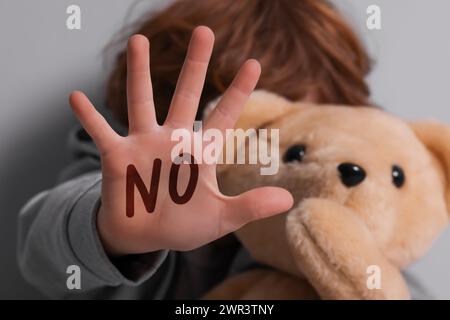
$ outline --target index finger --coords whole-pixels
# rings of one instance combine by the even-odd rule
[[[253,59],[250,59],[245,62],[217,105],[205,123],[205,128],[216,128],[220,130],[224,133],[226,129],[230,129],[233,128],[248,98],[256,86],[261,72],[261,68],[259,62]]]

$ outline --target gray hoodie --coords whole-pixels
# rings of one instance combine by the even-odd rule
[[[194,299],[199,298],[215,285],[231,275],[256,267],[263,267],[252,260],[233,235],[229,235],[195,250],[187,252],[163,251],[153,253],[127,256],[114,259],[109,258],[102,247],[96,228],[96,215],[100,200],[101,182],[100,162],[99,155],[93,143],[84,130],[78,128],[69,135],[69,146],[74,158],[74,162],[63,171],[56,186],[33,197],[21,210],[19,218],[19,238],[18,253],[19,265],[25,279],[49,297],[59,299],[65,298],[78,299]],[[70,290],[67,285],[68,274],[66,269],[74,264],[80,268],[81,289]],[[413,281],[409,281],[413,297],[421,298],[425,297],[420,286]]]

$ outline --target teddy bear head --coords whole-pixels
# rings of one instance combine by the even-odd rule
[[[240,164],[222,165],[218,168],[219,186],[225,194],[234,195],[258,186],[269,185],[283,187],[292,193],[295,203],[290,212],[248,224],[236,233],[256,260],[291,273],[301,274],[302,263],[294,263],[295,255],[289,247],[286,232],[290,224],[300,223],[298,219],[287,219],[288,216],[312,200],[323,200],[350,211],[384,257],[397,267],[402,268],[423,255],[436,237],[448,223],[450,163],[450,127],[433,122],[409,123],[379,109],[371,107],[350,107],[330,105],[319,106],[292,102],[273,94],[257,90],[249,100],[236,126],[243,129],[256,128],[279,129],[279,171],[273,175],[261,175],[259,165]],[[323,229],[311,227],[308,231],[329,239],[340,239],[329,235],[337,232],[344,238],[352,231],[352,227],[338,226],[347,222],[337,211],[332,215],[318,212],[317,219],[323,219],[328,228]],[[300,215],[308,222],[307,210],[300,210]],[[291,227],[291,232],[305,230]],[[356,237],[352,240],[356,244],[360,241]],[[240,148],[249,147],[244,143]]]

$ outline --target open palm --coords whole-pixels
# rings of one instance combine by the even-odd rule
[[[170,139],[173,130],[183,128],[189,131],[193,139],[202,139],[192,130],[213,46],[214,36],[211,30],[206,27],[197,27],[193,33],[185,61],[177,85],[166,121],[162,126],[156,122],[149,65],[149,41],[142,35],[133,35],[128,42],[127,84],[129,133],[126,137],[119,136],[96,110],[85,95],[80,92],[72,93],[70,100],[74,112],[85,129],[90,134],[101,154],[102,170],[102,187],[101,204],[97,219],[100,236],[107,251],[114,255],[149,252],[162,249],[189,250],[201,246],[237,229],[250,221],[267,217],[288,210],[292,204],[292,197],[286,190],[273,187],[258,188],[235,197],[224,196],[218,189],[215,164],[198,164],[198,180],[190,201],[182,204],[175,203],[169,195],[169,175],[172,164],[171,153],[175,143]],[[242,67],[214,110],[204,124],[204,129],[215,128],[223,132],[233,127],[248,97],[254,89],[260,74],[260,65],[254,60],[248,60]],[[134,215],[128,218],[126,214],[126,175],[128,166],[133,164],[149,190],[155,159],[161,159],[161,171],[154,210],[149,213],[137,191],[134,197]],[[190,177],[189,165],[182,164],[178,173],[178,190],[185,190]]]

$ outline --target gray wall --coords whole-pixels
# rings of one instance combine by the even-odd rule
[[[2,207],[0,229],[0,298],[36,298],[41,297],[23,282],[16,267],[15,255],[16,219],[19,208],[27,199],[38,191],[52,186],[57,172],[67,160],[65,149],[65,133],[76,123],[68,108],[67,95],[73,89],[85,90],[99,107],[103,100],[104,82],[111,59],[105,61],[102,50],[116,32],[152,6],[157,6],[167,1],[95,0],[39,0],[0,0],[0,106],[2,113],[0,118],[0,202]],[[450,123],[450,114],[447,107],[450,44],[444,34],[450,29],[450,21],[446,19],[450,8],[448,0],[333,0],[347,14],[354,27],[360,32],[377,64],[369,79],[373,93],[373,100],[389,110],[408,119],[433,117]],[[437,298],[450,298],[450,275],[450,231],[440,238],[427,256],[411,268],[411,272],[418,277]],[[69,4],[79,4],[82,10],[82,31],[68,31],[65,26],[65,10]],[[370,31],[365,28],[366,9],[369,4],[379,4],[382,9],[382,31]],[[113,49],[106,57],[114,57]]]

